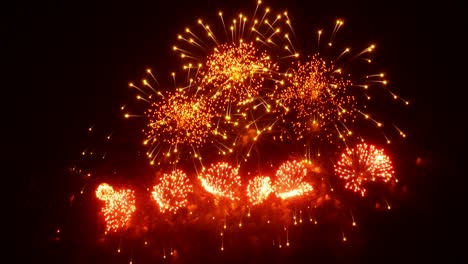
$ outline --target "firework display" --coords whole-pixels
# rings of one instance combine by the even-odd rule
[[[223,12],[218,13],[220,27],[213,27],[200,18],[195,28],[187,28],[177,38],[177,43],[173,48],[182,64],[180,75],[188,76],[182,85],[175,80],[176,73],[172,73],[173,87],[157,80],[151,70],[147,70],[148,80],[143,80],[143,86],[129,85],[137,92],[138,106],[144,105],[142,111],[123,106],[125,118],[142,121],[144,127],[137,127],[141,133],[133,136],[142,140],[147,160],[138,169],[145,170],[144,175],[157,175],[151,186],[140,181],[134,185],[142,188],[116,190],[105,182],[96,187],[95,196],[100,200],[107,234],[133,228],[146,237],[156,233],[171,243],[180,229],[197,228],[209,228],[220,235],[221,252],[226,249],[227,234],[232,238],[240,230],[266,230],[262,242],[271,243],[277,248],[290,247],[290,228],[307,222],[317,225],[321,208],[332,208],[337,211],[331,218],[342,219],[336,215],[348,214],[346,194],[363,198],[373,182],[379,182],[385,186],[397,182],[391,159],[381,146],[390,144],[390,134],[406,137],[405,133],[395,125],[384,126],[384,121],[371,118],[371,95],[390,92],[383,74],[372,69],[370,55],[376,47],[373,43],[357,52],[337,47],[334,38],[344,21],[338,20],[328,39],[321,29],[317,35],[318,51],[312,54],[302,54],[294,44],[296,35],[287,11],[275,15],[259,1],[251,18],[241,14],[232,18],[232,25],[227,25]],[[159,255],[166,258],[166,246],[153,242],[163,249]],[[352,68],[356,63],[364,63],[364,67]],[[391,206],[383,195],[379,199]],[[111,159],[106,152],[101,159]],[[356,225],[351,210],[352,226]],[[327,47],[327,52],[322,52],[322,46]],[[393,99],[400,98],[391,92]],[[344,234],[340,240],[346,241]]]
[[[200,81],[200,93],[206,94],[207,97],[225,104],[221,109],[225,109],[230,103],[248,104],[260,95],[260,89],[262,88],[263,74],[271,71],[270,58],[265,54],[257,54],[256,48],[252,43],[248,44],[242,42],[239,44],[221,45],[215,49],[214,53],[209,56],[205,66],[200,68],[199,76],[203,76]]]

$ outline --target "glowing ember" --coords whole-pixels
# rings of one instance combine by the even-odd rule
[[[278,101],[282,107],[286,110],[287,118],[293,120],[293,130],[300,139],[311,133],[317,133],[332,129],[331,132],[336,132],[334,124],[339,123],[351,122],[354,117],[354,110],[355,100],[348,90],[351,85],[351,81],[343,78],[340,71],[335,68],[333,64],[326,62],[317,55],[313,55],[311,59],[304,64],[299,63],[295,68],[294,66],[288,76],[288,81],[278,93]]]

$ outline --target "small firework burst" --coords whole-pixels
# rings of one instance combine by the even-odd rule
[[[124,189],[117,191],[114,190],[113,187],[105,183],[101,183],[97,188],[96,193],[97,198],[105,202],[105,206],[100,210],[103,214],[105,220],[106,226],[106,233],[111,232],[116,232],[128,226],[132,216],[136,209],[135,202],[135,195],[133,190],[128,189]]]
[[[188,203],[187,197],[192,191],[193,193],[193,188],[186,174],[180,170],[176,170],[169,174],[164,174],[160,180],[159,184],[155,185],[153,189],[152,196],[153,198],[159,206],[160,209],[163,213],[167,211],[176,213],[175,212],[181,208],[185,207]]]
[[[256,205],[261,203],[268,198],[269,195],[274,191],[272,185],[270,177],[266,176],[257,176],[252,179],[249,182],[247,186],[247,193],[246,193],[250,203],[253,205]]]
[[[332,63],[328,63],[315,54],[310,60],[303,64],[299,63],[287,74],[288,79],[286,83],[279,92],[277,101],[284,110],[286,115],[285,119],[289,120],[293,120],[292,125],[297,141],[307,136],[313,134],[325,133],[329,136],[325,131],[330,130],[335,131],[335,125],[339,123],[344,124],[353,121],[355,100],[353,96],[346,92],[351,84],[350,80],[343,78],[340,73],[340,70],[335,68]]]
[[[189,149],[189,152],[195,157],[199,157],[197,149],[202,146],[207,142],[207,138],[213,133],[212,128],[212,124],[215,114],[209,102],[202,97],[191,97],[182,92],[177,92],[172,94],[168,94],[162,101],[153,102],[150,107],[145,113],[148,119],[145,144],[151,144],[151,149],[146,153],[152,162],[160,155],[168,157],[175,155],[177,160],[180,154],[180,148]]]
[[[197,20],[198,27],[194,29],[186,28],[184,33],[178,35],[178,39],[180,44],[173,47],[174,51],[180,54],[181,58],[189,63],[184,65],[184,69],[189,69],[203,66],[207,59],[213,52],[222,50],[229,51],[244,47],[256,47],[255,49],[267,50],[271,51],[279,59],[294,57],[298,57],[298,53],[296,52],[292,41],[290,37],[293,33],[290,19],[287,12],[279,13],[275,16],[271,12],[270,8],[265,8],[263,12],[258,12],[260,9],[261,1],[259,1],[251,19],[240,12],[237,17],[233,17],[231,25],[226,24],[223,12],[218,13],[220,24],[214,27],[200,19]],[[235,56],[253,54],[248,52],[236,53],[236,52],[230,54]],[[251,43],[245,46],[241,43]]]
[[[302,162],[293,160],[295,161],[288,161],[282,164],[276,173],[276,180],[274,186],[275,192],[277,196],[284,200],[290,198],[299,197],[308,193],[312,191],[313,187],[305,181],[307,174],[307,169]]]
[[[226,198],[230,200],[240,200],[239,192],[241,185],[241,179],[238,173],[238,168],[233,167],[227,163],[223,162],[213,164],[207,169],[203,171],[199,177],[201,184],[205,190],[213,195],[218,198]]]
[[[342,153],[341,158],[335,166],[335,173],[341,178],[345,180],[345,187],[364,196],[366,192],[365,183],[379,181],[384,182],[388,182],[393,179],[394,172],[390,158],[386,155],[382,149],[379,149],[373,145],[362,143],[356,145],[353,149],[348,148]]]
[[[199,72],[200,79],[199,83],[200,93],[205,94],[219,105],[221,109],[226,109],[232,103],[236,103],[240,105],[244,105],[251,102],[260,95],[266,73],[270,72],[272,68],[272,63],[270,57],[264,52],[260,52],[253,43],[246,43],[242,42],[238,44],[231,43],[222,44],[215,48],[214,52],[208,56],[205,67],[202,67]],[[230,117],[230,112],[225,115]]]
[[[375,71],[369,66],[372,62],[370,56],[376,46],[372,44],[357,52],[352,52],[350,46],[342,49],[335,47],[336,36],[344,21],[338,19],[328,41],[323,34],[323,30],[318,30],[318,36],[317,51],[308,56],[302,56],[305,60],[291,62],[290,66],[284,74],[284,78],[275,85],[274,92],[268,95],[271,102],[271,117],[274,121],[273,130],[281,131],[280,139],[287,138],[291,140],[305,142],[308,154],[312,148],[317,149],[325,144],[333,146],[337,146],[354,136],[359,135],[354,131],[360,129],[359,124],[370,123],[379,129],[383,127],[383,122],[373,118],[369,112],[371,99],[376,91],[370,91],[371,87],[378,87],[392,95],[393,99],[400,99],[408,106],[407,102],[388,89],[384,73],[368,73]],[[403,138],[404,134],[397,128]],[[326,46],[320,43],[326,41]],[[391,143],[385,134],[385,138]],[[384,133],[382,129],[379,133]],[[320,151],[316,151],[319,156]]]

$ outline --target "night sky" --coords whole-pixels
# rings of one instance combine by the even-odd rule
[[[15,136],[19,137],[12,153],[16,156],[14,175],[15,189],[14,263],[128,263],[128,258],[115,257],[107,251],[93,248],[93,233],[97,228],[89,225],[97,224],[94,211],[87,214],[83,208],[70,208],[68,201],[71,193],[76,191],[76,182],[70,177],[68,169],[75,164],[87,142],[87,130],[90,125],[104,123],[111,126],[120,114],[119,107],[134,98],[127,83],[141,78],[148,66],[161,77],[176,71],[180,61],[171,49],[179,33],[202,17],[216,18],[218,10],[231,10],[248,14],[255,6],[254,1],[140,1],[97,3],[78,1],[62,3],[42,2],[16,7],[10,15],[18,24],[11,27],[14,61],[11,67],[17,75],[13,98],[18,100],[14,108]],[[345,246],[305,238],[301,246],[284,253],[267,250],[261,253],[246,251],[217,258],[199,253],[193,262],[258,263],[426,263],[438,258],[445,260],[463,258],[460,243],[455,240],[466,228],[459,226],[463,198],[462,179],[467,175],[458,171],[466,145],[466,119],[460,94],[466,86],[456,82],[461,78],[453,61],[464,52],[457,50],[459,36],[464,34],[455,27],[461,20],[457,14],[458,8],[449,5],[411,4],[406,1],[265,1],[274,11],[288,10],[301,49],[306,51],[313,42],[316,29],[333,25],[337,17],[346,20],[342,32],[350,43],[360,44],[377,43],[376,62],[388,75],[392,88],[412,104],[402,112],[396,112],[395,118],[408,133],[397,161],[406,169],[404,178],[409,194],[398,201],[394,210],[383,215],[375,213],[363,218],[362,234]],[[61,241],[54,241],[56,228],[62,228]],[[146,263],[146,259],[135,257],[133,263]],[[422,164],[416,165],[416,158],[421,158]],[[152,258],[152,263],[166,263]],[[191,263],[185,258],[182,263]]]

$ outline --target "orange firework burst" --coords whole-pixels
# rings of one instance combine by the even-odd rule
[[[348,148],[342,153],[341,158],[335,166],[335,171],[338,176],[346,181],[345,188],[350,189],[355,192],[360,192],[363,197],[367,191],[363,185],[367,182],[373,182],[377,181],[388,182],[393,178],[394,171],[389,157],[385,154],[383,150],[375,147],[375,146],[363,143],[356,145],[353,149]]]
[[[176,170],[169,174],[163,174],[159,184],[154,186],[152,194],[153,198],[159,206],[162,213],[166,212],[164,211],[175,212],[188,204],[187,195],[193,191],[193,188],[186,174],[180,170]]]
[[[264,74],[269,72],[272,67],[270,57],[264,52],[260,52],[253,43],[246,43],[242,42],[238,44],[231,43],[218,45],[212,54],[208,56],[205,67],[202,67],[199,72],[201,80],[199,82],[201,93],[205,94],[219,104],[225,109],[227,105],[235,102],[241,105],[244,105],[251,102],[258,97],[264,81]],[[226,114],[230,117],[230,112]]]
[[[343,140],[354,135],[353,131],[356,127],[356,121],[360,119],[369,121],[379,128],[383,127],[383,123],[371,117],[368,111],[371,98],[369,88],[377,86],[390,93],[394,99],[401,99],[407,106],[409,103],[390,91],[387,86],[388,82],[383,73],[369,74],[365,71],[373,71],[369,66],[372,61],[369,55],[376,49],[373,44],[355,53],[351,52],[351,48],[347,47],[340,50],[334,48],[336,35],[343,24],[343,20],[338,20],[324,48],[321,43],[324,39],[322,30],[318,31],[318,51],[314,53],[304,62],[292,62],[291,66],[285,74],[285,78],[275,87],[275,92],[269,95],[275,103],[272,107],[276,126],[281,126],[282,140],[284,131],[294,140],[305,140],[310,148],[318,146],[311,146],[313,140],[319,140],[328,143],[335,144],[337,139]],[[404,133],[397,128],[400,135],[404,137]]]
[[[288,161],[282,164],[276,173],[276,179],[274,187],[275,192],[277,196],[284,200],[289,198],[298,197],[308,193],[312,191],[313,187],[308,183],[304,181],[307,175],[307,169],[302,162],[293,160],[295,161]]]
[[[265,8],[264,12],[260,12],[260,0],[251,19],[241,13],[233,19],[230,26],[226,25],[223,13],[219,11],[219,17],[222,27],[212,27],[199,18],[198,23],[199,27],[192,29],[186,28],[185,32],[177,37],[181,44],[173,47],[174,51],[178,52],[183,60],[187,62],[182,68],[196,73],[195,81],[193,86],[197,88],[197,92],[210,99],[218,112],[223,114],[217,123],[225,131],[231,131],[233,126],[242,130],[259,119],[250,112],[259,106],[269,113],[271,106],[265,100],[265,89],[269,89],[280,78],[278,61],[298,55],[289,36],[292,29],[290,20],[286,11],[273,17],[269,8]],[[239,138],[235,135],[223,138],[231,141],[226,144],[229,148],[236,145],[235,141]],[[256,123],[257,131],[264,131],[264,127],[259,127]]]
[[[261,203],[268,198],[268,197],[273,191],[273,190],[270,177],[264,176],[256,176],[256,177],[250,180],[247,186],[247,196],[249,200],[249,202],[253,205],[259,204]]]
[[[199,177],[201,184],[205,190],[213,195],[218,198],[226,198],[232,200],[240,200],[239,193],[241,185],[241,179],[238,173],[238,168],[233,168],[230,164],[223,162],[211,164],[211,167],[203,171]]]
[[[202,97],[197,97],[189,96],[182,92],[177,92],[172,94],[168,94],[162,101],[153,102],[150,107],[145,113],[149,120],[146,131],[146,137],[145,144],[151,143],[151,149],[147,153],[153,162],[160,154],[166,157],[177,156],[173,159],[178,160],[180,153],[179,148],[190,146],[189,151],[196,158],[200,156],[196,149],[206,143],[208,137],[213,133],[212,128],[212,122],[215,114],[209,102]]]
[[[287,12],[280,13],[273,17],[270,8],[265,8],[261,17],[257,12],[260,8],[261,1],[259,1],[251,19],[241,13],[232,19],[232,23],[228,29],[222,12],[218,13],[221,24],[218,28],[213,28],[201,19],[198,20],[199,27],[194,30],[186,28],[184,33],[177,36],[182,46],[174,46],[173,50],[180,53],[180,57],[188,62],[183,69],[188,69],[207,66],[210,67],[223,65],[227,70],[230,65],[227,65],[233,60],[219,60],[220,64],[213,65],[205,63],[210,55],[217,51],[224,55],[224,59],[230,56],[250,56],[256,53],[245,52],[245,47],[256,47],[262,50],[275,50],[275,55],[282,56],[278,58],[281,59],[287,57],[297,57],[298,53],[296,52],[289,35],[292,31],[292,27]],[[229,70],[233,75],[228,77],[233,77],[241,73],[245,72],[249,73],[252,71],[235,71]],[[249,65],[243,65],[244,70]],[[235,52],[236,49],[243,52]],[[256,64],[251,66],[255,68]]]
[[[317,55],[313,55],[306,64],[297,63],[297,66],[288,73],[288,81],[278,94],[279,96],[278,103],[285,109],[288,120],[293,120],[292,125],[293,129],[297,136],[297,139],[301,139],[305,136],[315,132],[322,132],[331,128],[335,130],[334,125],[339,123],[344,124],[353,120],[355,100],[353,96],[346,92],[351,85],[351,81],[342,77],[340,70],[336,68],[332,63],[328,63]]]
[[[128,225],[131,218],[136,209],[135,202],[135,198],[134,191],[129,189],[125,189],[117,191],[114,190],[113,187],[105,183],[101,183],[97,188],[96,193],[97,198],[105,202],[105,206],[101,210],[102,214],[103,213],[106,224],[106,233],[111,232],[115,232],[126,227]]]

